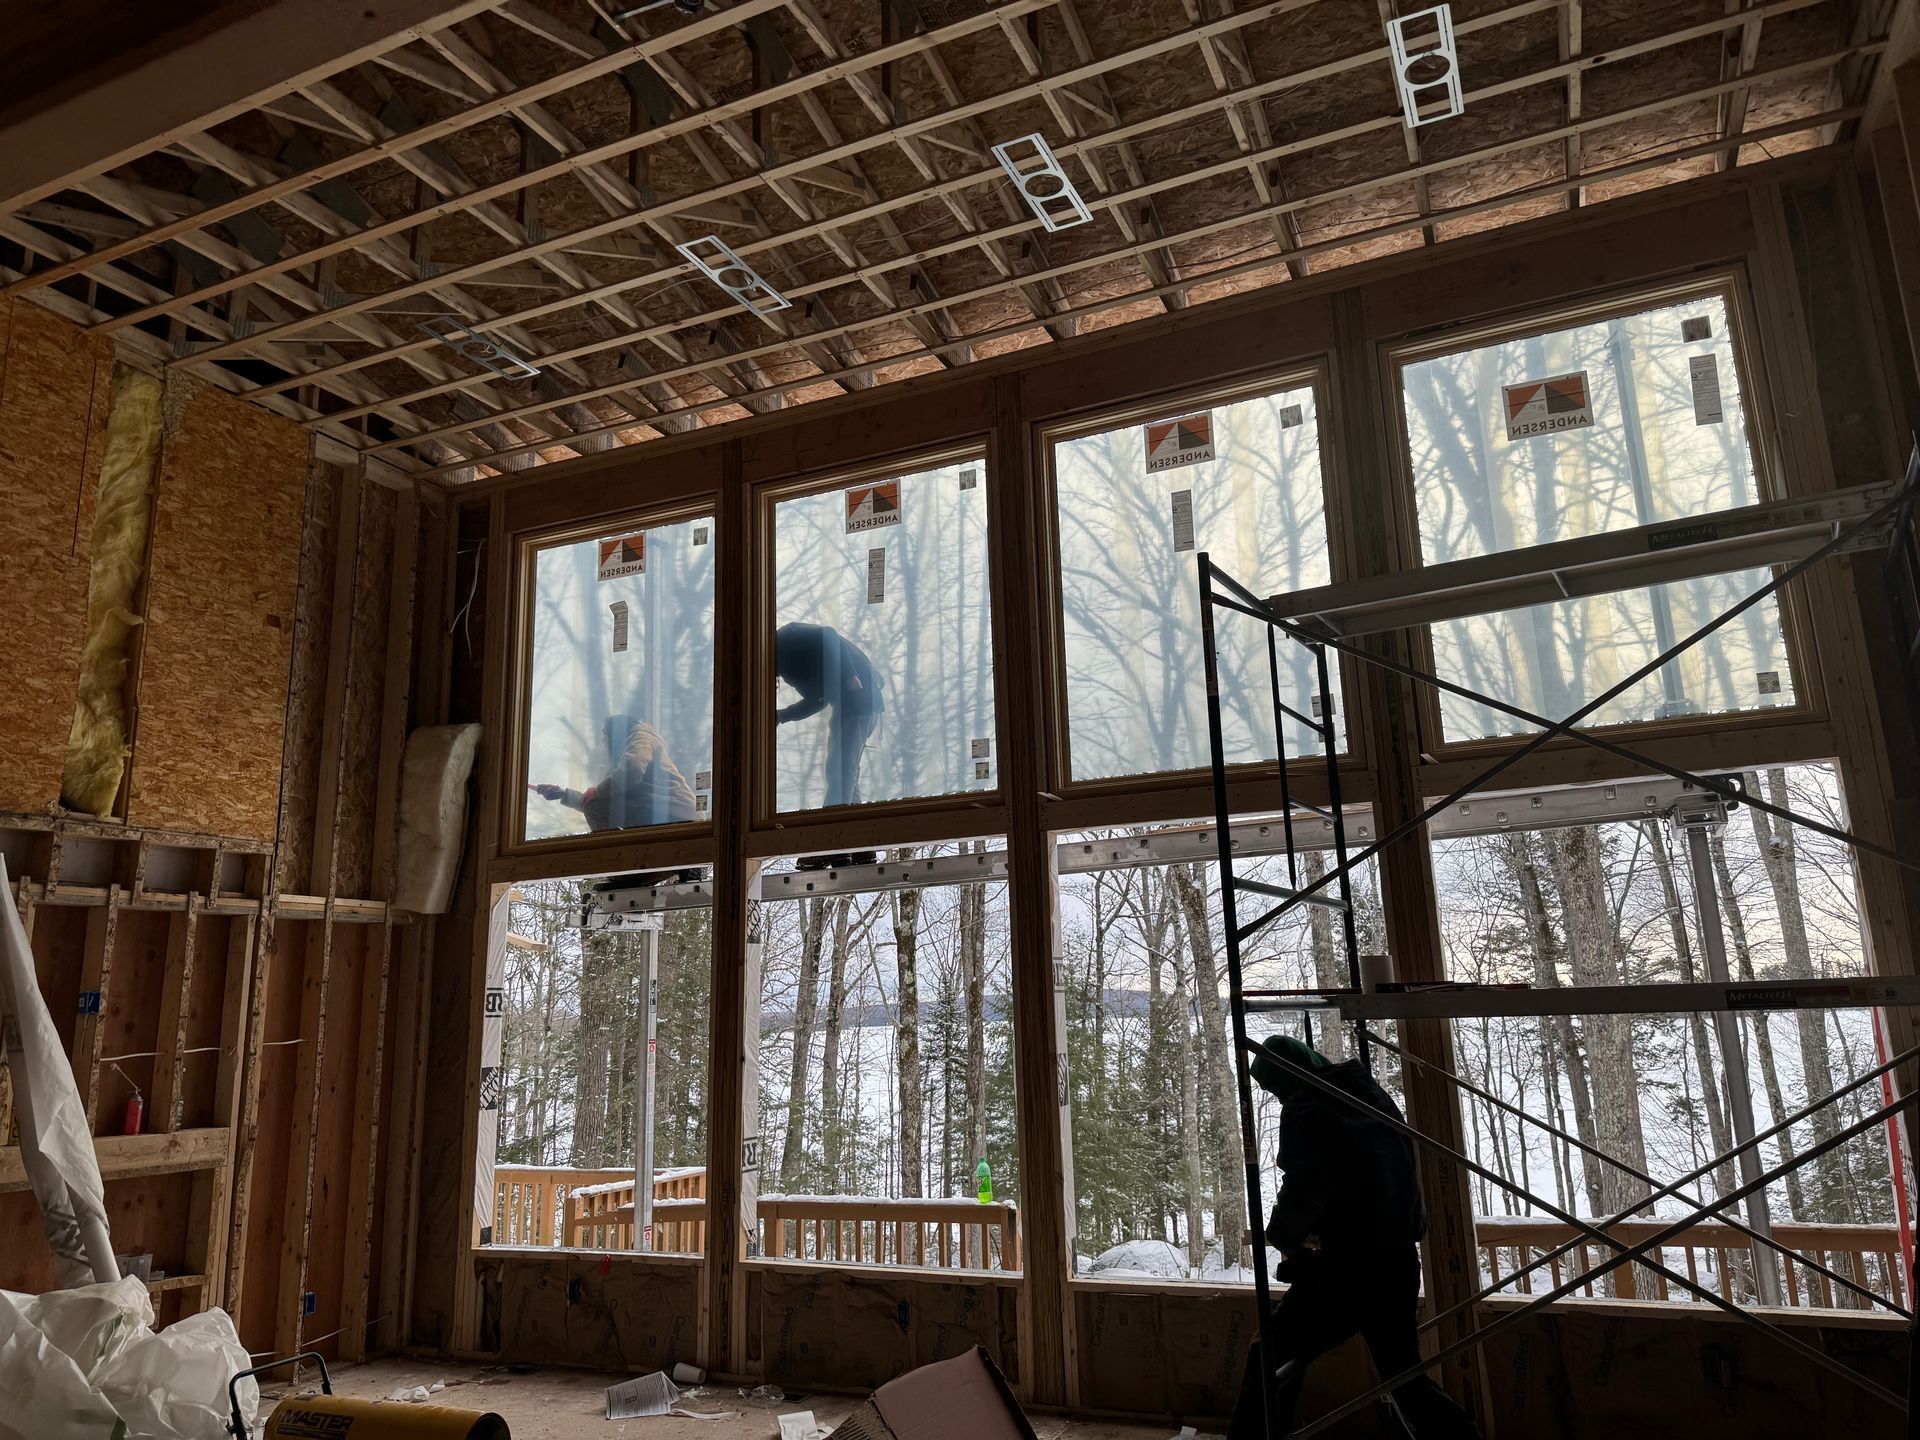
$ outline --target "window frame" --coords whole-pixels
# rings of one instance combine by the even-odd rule
[[[1329,568],[1332,584],[1352,579],[1355,573],[1344,501],[1353,491],[1343,483],[1332,359],[1323,355],[1275,369],[1203,386],[1165,392],[1117,406],[1073,412],[1034,428],[1039,581],[1047,599],[1042,632],[1051,734],[1047,760],[1052,795],[1074,800],[1191,788],[1209,781],[1210,766],[1078,779],[1073,776],[1059,517],[1060,493],[1055,454],[1057,444],[1185,413],[1305,387],[1313,392],[1321,455],[1321,495],[1327,530]],[[1330,658],[1336,666],[1347,721],[1344,745],[1333,753],[1345,783],[1350,775],[1356,785],[1367,770],[1368,747],[1357,663],[1335,652]],[[1277,772],[1271,759],[1228,765],[1229,780],[1271,780]],[[1329,757],[1309,754],[1289,761],[1289,778],[1307,781],[1323,772]]]
[[[991,435],[977,435],[935,448],[910,450],[848,468],[812,471],[756,486],[753,494],[754,556],[749,616],[748,697],[745,705],[747,758],[751,771],[749,829],[760,833],[886,817],[964,812],[960,824],[977,823],[980,809],[1005,804],[1004,771],[997,758],[1006,752],[1003,658],[998,620],[989,625],[993,677],[995,762],[992,788],[809,809],[780,810],[777,795],[777,679],[773,649],[776,608],[776,513],[780,503],[844,490],[863,481],[900,478],[964,461],[980,464],[987,530],[985,595],[991,607],[1000,588],[995,572],[999,564],[993,529],[997,518],[991,496],[994,448]]]
[[[721,543],[719,495],[697,494],[643,509],[617,512],[563,525],[525,531],[512,537],[510,665],[507,711],[502,729],[506,748],[499,834],[500,856],[549,855],[601,850],[610,845],[694,843],[687,846],[688,857],[706,864],[715,828],[711,808],[706,819],[529,840],[525,834],[525,805],[516,801],[526,790],[532,681],[534,596],[538,553],[637,529],[652,529],[704,518],[714,527],[711,541],[717,555]],[[716,662],[710,701],[717,720],[720,668]],[[716,585],[716,631],[721,598]]]
[[[1726,306],[1729,344],[1741,386],[1746,437],[1753,467],[1755,503],[1788,498],[1794,493],[1777,442],[1778,403],[1764,354],[1746,266],[1735,262],[1666,280],[1611,288],[1568,302],[1531,306],[1488,319],[1427,330],[1378,344],[1382,401],[1395,423],[1390,445],[1389,520],[1410,572],[1428,566],[1421,535],[1403,375],[1406,366],[1423,360],[1712,297]],[[1808,600],[1798,582],[1778,591],[1781,633],[1796,691],[1792,705],[1579,727],[1613,738],[1651,740],[1709,733],[1731,723],[1758,728],[1804,725],[1826,719],[1825,678],[1812,636]],[[1417,683],[1414,703],[1422,752],[1434,762],[1488,758],[1529,742],[1538,732],[1456,739],[1446,736],[1438,689]],[[1431,625],[1412,628],[1413,663],[1437,674]],[[1582,743],[1562,734],[1542,749],[1563,752]],[[1613,595],[1649,587],[1627,585]]]

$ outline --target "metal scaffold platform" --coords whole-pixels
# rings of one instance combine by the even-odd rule
[[[1297,1084],[1332,1096],[1576,1230],[1577,1237],[1428,1320],[1423,1329],[1466,1314],[1466,1333],[1291,1434],[1314,1435],[1606,1273],[1635,1263],[1903,1413],[1910,1435],[1920,1415],[1901,1397],[1782,1327],[1664,1265],[1661,1247],[1701,1219],[1718,1219],[1752,1242],[1754,1290],[1763,1305],[1779,1304],[1779,1254],[1912,1321],[1912,1310],[1777,1244],[1771,1234],[1765,1193],[1792,1171],[1911,1109],[1902,1095],[1779,1164],[1763,1169],[1761,1144],[1920,1055],[1914,1046],[1756,1133],[1736,1016],[1741,1010],[1920,1007],[1920,978],[1735,983],[1730,977],[1708,857],[1708,834],[1742,804],[1916,872],[1920,861],[1744,790],[1737,775],[1697,774],[1582,726],[1606,706],[1821,562],[1841,554],[1881,551],[1901,616],[1920,617],[1912,520],[1920,488],[1920,448],[1900,482],[1753,506],[1692,520],[1629,529],[1264,599],[1200,555],[1198,561],[1216,843],[1249,1214],[1256,1226],[1267,1211],[1249,1057],[1277,1066]],[[1364,986],[1350,881],[1357,866],[1416,834],[1460,833],[1463,821],[1499,831],[1607,819],[1592,790],[1641,799],[1639,782],[1582,789],[1582,799],[1548,814],[1491,792],[1502,773],[1561,738],[1594,748],[1660,776],[1631,818],[1665,820],[1683,844],[1693,867],[1708,981],[1569,989],[1474,985]],[[1735,1145],[1679,1178],[1665,1183],[1403,1048],[1369,1022],[1502,1016],[1686,1013],[1712,1015],[1727,1076]],[[1356,643],[1360,635],[1761,567],[1773,578],[1686,636],[1659,635],[1660,653],[1562,719],[1551,719]],[[1363,1065],[1383,1049],[1651,1188],[1629,1211],[1600,1220],[1583,1219],[1248,1038],[1249,1015],[1280,1011],[1347,1027]],[[1356,847],[1340,799],[1339,733],[1334,721],[1333,665],[1344,658],[1492,709],[1534,731],[1388,834],[1370,825]],[[1275,827],[1288,865],[1285,886],[1242,873],[1250,853],[1237,845],[1223,717],[1219,624],[1225,613],[1250,619],[1264,630],[1276,775],[1287,814]],[[1328,907],[1340,917],[1348,980],[1345,989],[1259,990],[1246,986],[1242,952],[1257,935],[1302,906]],[[1598,1266],[1487,1320],[1472,1308],[1516,1279],[1589,1244],[1607,1256]],[[1316,738],[1331,807],[1303,812],[1289,802],[1288,720]],[[1270,1435],[1279,1358],[1265,1246],[1251,1247]],[[1301,880],[1295,817],[1325,821],[1330,862],[1314,879]],[[1663,1199],[1689,1208],[1632,1243],[1613,1235],[1612,1228]],[[1308,696],[1283,693],[1280,646],[1305,647],[1313,680]],[[1732,1191],[1703,1200],[1693,1187],[1730,1163],[1741,1179]]]

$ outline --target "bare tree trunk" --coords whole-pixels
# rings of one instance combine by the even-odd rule
[[[900,1193],[904,1196],[923,1196],[924,1150],[921,1116],[925,1096],[920,1053],[917,930],[922,892],[911,888],[895,892],[894,935],[897,976],[896,1005],[896,1039],[899,1103],[899,1143]],[[911,860],[915,852],[909,847],[896,851],[895,860]]]
[[[1582,826],[1549,832],[1548,849],[1564,911],[1571,973],[1577,986],[1621,984],[1616,933],[1603,870],[1598,827]],[[1645,1172],[1646,1159],[1631,1016],[1587,1016],[1582,1028],[1590,1061],[1595,1128],[1600,1149]],[[1603,1215],[1631,1209],[1646,1197],[1648,1186],[1617,1168],[1595,1160],[1585,1168],[1598,1171],[1598,1189]],[[1632,1278],[1636,1294],[1649,1282],[1642,1270]],[[1613,1294],[1628,1287],[1608,1285]],[[1618,1270],[1608,1280],[1618,1281]]]
[[[1507,857],[1520,883],[1523,905],[1527,918],[1534,964],[1534,982],[1539,988],[1559,988],[1558,949],[1549,923],[1538,865],[1525,834],[1514,832],[1507,835]],[[1584,1144],[1599,1145],[1586,1064],[1571,1017],[1559,1016],[1542,1020],[1543,1031],[1551,1029],[1561,1068],[1565,1070],[1574,1113],[1574,1132]],[[1600,1189],[1597,1161],[1581,1164],[1589,1212],[1597,1216],[1607,1214]]]
[[[1324,906],[1306,906],[1315,985],[1327,989],[1345,988],[1351,984],[1351,978],[1334,938],[1334,912]],[[1349,1043],[1345,1027],[1337,1019],[1327,1018],[1319,1029],[1317,1048],[1337,1063],[1349,1059]],[[1315,850],[1302,854],[1304,883],[1308,886],[1324,877],[1329,869],[1326,852]]]
[[[1721,908],[1739,979],[1748,982],[1756,980],[1745,917],[1734,887],[1721,832],[1718,828],[1709,831],[1709,846],[1721,896]],[[1777,1121],[1789,1113],[1779,1076],[1767,1012],[1760,1012],[1750,1017],[1765,1090],[1772,1115]],[[1786,1171],[1785,1182],[1791,1219],[1802,1222],[1808,1214],[1798,1167]],[[1783,1131],[1776,1139],[1782,1162],[1790,1162],[1796,1153],[1791,1131]]]
[[[1792,825],[1747,806],[1777,906],[1788,978],[1814,978],[1812,955],[1798,879]],[[1803,1075],[1809,1101],[1833,1093],[1833,1069],[1823,1014],[1819,1010],[1802,1009],[1795,1012],[1799,1033]],[[1815,1208],[1812,1219],[1833,1222],[1846,1217],[1848,1179],[1845,1154],[1832,1149],[1814,1161]],[[1840,1130],[1841,1117],[1834,1106],[1816,1109],[1809,1120],[1816,1143],[1831,1140]],[[1767,797],[1775,806],[1786,807],[1790,801],[1785,770],[1776,768],[1767,771]],[[1754,785],[1757,778],[1749,771],[1746,783]]]
[[[1232,1269],[1244,1263],[1247,1224],[1236,1090],[1218,971],[1205,899],[1203,866],[1172,866],[1168,872],[1181,912],[1192,962],[1201,1047],[1200,1065],[1211,1111],[1206,1150],[1212,1163],[1216,1228],[1222,1245],[1224,1266]],[[1311,913],[1320,913],[1323,907],[1309,907]]]
[[[963,886],[960,901],[960,951],[968,1029],[966,1052],[966,1148],[964,1162],[969,1172],[960,1178],[960,1193],[967,1193],[972,1177],[972,1167],[987,1156],[985,993],[986,886],[977,883]]]
[[[576,1165],[591,1168],[603,1164],[602,1151],[606,1137],[607,1103],[609,1083],[611,1030],[607,976],[614,963],[611,933],[600,930],[582,935],[582,977],[580,989],[580,1020],[577,1039],[578,1077],[574,1100],[573,1160]]]
[[[824,1188],[837,1193],[845,1186],[842,1172],[843,1134],[839,1067],[846,987],[846,969],[849,946],[849,906],[845,901],[835,906],[832,928],[832,944],[828,994],[824,1028],[822,1079],[822,1140]]]
[[[805,1146],[806,1096],[812,1043],[818,1008],[818,981],[829,907],[837,907],[837,901],[817,899],[802,901],[802,951],[796,991],[786,1128],[783,1143],[780,1180],[782,1189],[791,1192],[805,1187]]]

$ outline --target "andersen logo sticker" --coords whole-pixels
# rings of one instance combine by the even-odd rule
[[[1211,461],[1215,456],[1210,412],[1145,425],[1146,471],[1155,473]]]
[[[1502,388],[1508,439],[1512,441],[1593,426],[1594,421],[1587,372],[1582,371]]]

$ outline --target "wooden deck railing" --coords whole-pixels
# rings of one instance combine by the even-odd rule
[[[761,1196],[757,1201],[763,1252],[768,1257],[1011,1272],[1021,1266],[1017,1207],[1006,1203],[985,1204],[955,1199]],[[502,1166],[496,1168],[495,1243],[621,1251],[633,1249],[634,1181],[631,1171]],[[706,1173],[701,1167],[659,1172],[654,1187],[655,1252],[703,1254],[706,1243]]]
[[[1909,1292],[1896,1229],[1890,1225],[1822,1225],[1775,1221],[1771,1229],[1775,1240],[1876,1293],[1901,1298]],[[1751,1303],[1751,1285],[1744,1275],[1750,1243],[1746,1234],[1721,1221],[1702,1221],[1686,1229],[1663,1247],[1662,1262],[1724,1298]],[[1477,1242],[1490,1280],[1517,1272],[1525,1263],[1577,1237],[1575,1228],[1547,1217],[1481,1217],[1476,1220]],[[1793,1306],[1853,1309],[1872,1309],[1867,1300],[1797,1262],[1781,1260],[1784,1301]],[[1547,1290],[1586,1271],[1613,1252],[1611,1248],[1591,1241],[1548,1265],[1513,1280],[1513,1290],[1524,1295]],[[1616,1297],[1687,1302],[1697,1297],[1653,1273],[1654,1295],[1639,1295],[1635,1276],[1652,1273],[1623,1267],[1610,1272]],[[1650,1217],[1617,1224],[1610,1232],[1630,1244],[1650,1237],[1670,1223]],[[1605,1278],[1585,1284],[1576,1294],[1606,1294]],[[1729,1289],[1729,1276],[1738,1272],[1742,1279]]]
[[[757,1200],[763,1252],[766,1257],[845,1261],[882,1265],[909,1265],[933,1268],[1012,1271],[1022,1268],[1017,1208],[1009,1203],[981,1203],[954,1198],[904,1199],[762,1196]]]
[[[505,1245],[556,1246],[588,1243],[571,1237],[577,1227],[576,1215],[590,1209],[607,1210],[623,1203],[631,1209],[634,1178],[632,1169],[590,1169],[502,1165],[496,1167],[493,1242]],[[698,1197],[704,1210],[705,1168],[694,1167],[660,1172],[655,1179],[655,1200]],[[630,1230],[617,1247],[609,1241],[604,1248],[632,1248]],[[672,1248],[701,1249],[700,1243]],[[609,1204],[608,1195],[619,1194],[619,1199]],[[704,1242],[704,1225],[697,1239]],[[675,1235],[676,1240],[691,1238]]]

